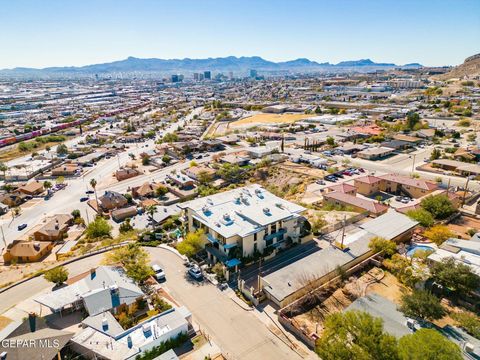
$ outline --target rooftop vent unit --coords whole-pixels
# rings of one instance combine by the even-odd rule
[[[241,196],[237,196],[236,198],[235,196],[235,202],[234,200],[235,204],[241,204]]]
[[[108,329],[108,321],[106,317],[104,316],[102,320],[102,329],[105,331],[109,330]]]
[[[144,324],[142,327],[143,332],[146,337],[150,335],[148,334],[151,334],[151,328],[150,324],[146,323],[148,324]]]
[[[210,205],[213,205],[213,201],[211,199],[207,199],[207,203]]]
[[[119,288],[117,284],[113,284],[109,286],[110,291],[112,294],[117,293],[119,292]]]
[[[205,204],[202,208],[202,211],[206,214],[210,212],[209,207],[206,205]]]
[[[40,244],[39,242],[35,242],[33,245],[34,249],[38,251],[40,250]]]
[[[215,221],[215,226],[220,227],[221,226],[220,223],[216,222]]]
[[[270,209],[268,207],[264,207],[266,208],[263,208],[263,212],[267,215],[268,215],[272,214],[270,213]]]
[[[283,209],[285,208],[283,204],[281,203],[277,203],[275,204],[278,208]]]

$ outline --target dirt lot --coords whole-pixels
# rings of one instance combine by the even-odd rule
[[[448,225],[448,227],[451,231],[455,233],[457,237],[465,239],[470,239],[471,236],[467,233],[469,229],[475,229],[476,231],[480,231],[480,220],[473,218],[465,216],[460,216]]]
[[[321,335],[325,318],[330,314],[342,311],[346,308],[357,298],[367,293],[374,291],[370,289],[376,289],[371,285],[367,285],[375,279],[383,276],[383,272],[377,268],[373,268],[358,278],[352,277],[343,287],[336,290],[324,301],[320,303],[311,309],[301,314],[294,317],[293,319],[297,327],[305,329],[308,334],[317,333],[317,335]],[[383,288],[379,294],[390,299],[397,297],[397,285],[395,276],[391,275],[383,277],[380,283]]]
[[[366,289],[366,294],[376,293],[398,304],[403,294],[409,290],[399,282],[395,276],[388,272],[384,272],[384,278],[378,282],[369,285]]]
[[[302,119],[312,117],[312,115],[302,114],[265,114],[261,113],[263,114],[258,114],[242,119],[232,122],[229,127],[232,129],[239,128],[250,127],[269,124],[274,124],[293,123]]]
[[[305,172],[298,170],[293,172],[291,167],[290,167],[283,164],[265,168],[256,171],[253,182],[261,184],[268,190],[288,200],[299,202],[303,197],[305,193],[307,185],[315,181],[317,177],[314,177],[307,172]]]

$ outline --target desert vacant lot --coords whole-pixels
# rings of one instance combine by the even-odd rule
[[[308,118],[314,115],[300,114],[265,114],[261,113],[263,114],[258,114],[242,119],[230,123],[230,127],[233,128],[248,127],[262,125],[270,124],[293,123],[302,119]]]

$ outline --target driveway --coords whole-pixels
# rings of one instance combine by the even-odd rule
[[[298,355],[269,331],[265,325],[251,312],[243,309],[233,301],[229,296],[206,281],[200,283],[192,280],[186,276],[186,270],[181,259],[173,253],[167,250],[159,248],[148,248],[152,262],[162,265],[166,273],[167,280],[162,284],[168,291],[180,304],[184,305],[192,312],[194,319],[207,334],[211,336],[215,343],[219,345],[222,350],[227,353],[227,357],[238,360],[242,359],[270,359],[274,360],[287,359],[301,359]]]

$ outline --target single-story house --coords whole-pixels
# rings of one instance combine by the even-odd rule
[[[10,263],[14,261],[21,263],[32,262],[36,262],[40,260],[45,256],[49,254],[53,248],[54,243],[49,241],[41,241],[43,242],[32,241],[16,240],[8,245],[3,256],[5,263]]]

